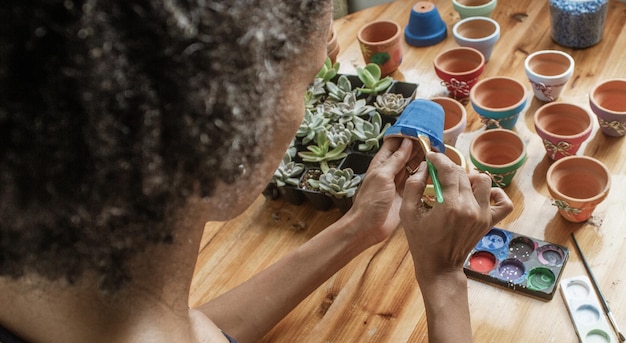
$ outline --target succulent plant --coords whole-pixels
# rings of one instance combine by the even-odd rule
[[[310,183],[317,184],[312,186],[329,195],[338,198],[346,198],[353,197],[355,194],[361,181],[361,177],[359,175],[355,175],[351,168],[342,169],[330,168],[329,170],[320,176],[319,180],[309,180]]]
[[[350,81],[345,75],[341,75],[338,79],[336,84],[330,81],[326,82],[326,88],[328,92],[328,99],[337,102],[343,101],[347,94],[352,93],[352,86]]]
[[[332,149],[326,134],[317,134],[317,145],[307,145],[307,151],[299,152],[298,155],[302,158],[304,162],[314,162],[319,163],[322,172],[327,172],[330,168],[327,162],[340,160],[346,156],[345,150],[348,145],[341,144]]]
[[[379,112],[384,115],[394,116],[400,114],[408,104],[410,99],[404,98],[402,94],[390,93],[385,93],[376,97],[376,101],[374,105]]]
[[[303,173],[304,169],[304,164],[295,162],[291,160],[290,154],[285,154],[279,165],[275,171],[272,180],[277,186],[282,187],[286,185],[298,186],[299,180],[299,176]]]
[[[319,131],[323,130],[330,121],[330,119],[324,116],[324,111],[323,106],[319,106],[315,109],[306,109],[303,120],[300,125],[295,136],[301,138],[303,144],[307,144],[312,141],[314,141],[316,136]]]
[[[375,112],[370,121],[365,120],[358,118],[354,121],[355,127],[352,133],[356,136],[356,140],[363,142],[358,145],[358,151],[371,151],[379,148],[381,139],[382,139],[385,132],[392,124],[387,123],[385,126],[381,128],[382,124],[382,119],[379,113]]]
[[[330,126],[326,131],[326,135],[330,145],[333,149],[334,148],[341,145],[349,146],[353,141],[353,136],[354,124],[351,122],[343,123],[337,122]]]
[[[324,84],[334,78],[337,74],[339,70],[340,65],[338,62],[333,65],[331,59],[328,57],[326,57],[325,63],[315,76],[316,79],[322,79]]]
[[[366,94],[378,94],[386,90],[390,87],[393,82],[392,78],[388,76],[381,79],[381,71],[378,65],[373,63],[369,63],[363,68],[357,68],[357,74],[360,80],[363,82],[364,86],[356,89],[359,91]]]
[[[304,97],[305,103],[305,108],[311,109],[316,107],[322,100],[326,94],[324,86],[324,80],[316,78],[308,87]]]
[[[347,93],[342,102],[336,103],[333,108],[325,112],[325,115],[330,118],[331,121],[344,123],[353,121],[354,117],[366,116],[371,112],[375,110],[375,106],[367,105],[365,99],[357,99],[355,93]]]

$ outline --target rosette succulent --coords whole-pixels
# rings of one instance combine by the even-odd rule
[[[347,145],[341,144],[333,148],[331,146],[326,134],[317,134],[317,145],[309,145],[306,147],[308,151],[299,152],[298,155],[302,158],[304,162],[318,162],[323,173],[327,172],[330,168],[327,162],[336,161],[342,159],[347,155],[345,152]]]
[[[379,112],[384,115],[395,116],[400,114],[408,104],[410,99],[404,98],[402,94],[390,93],[386,93],[377,96],[374,105]]]
[[[370,121],[364,120],[360,118],[354,122],[355,126],[353,133],[356,138],[356,140],[362,142],[358,146],[358,151],[369,151],[378,149],[385,132],[392,124],[388,123],[382,128],[382,119],[379,113],[375,112]]]
[[[299,183],[299,178],[304,171],[305,166],[301,163],[297,163],[291,160],[291,157],[287,154],[285,154],[278,167],[275,171],[272,180],[277,186],[282,187],[286,185],[296,186],[297,187]]]
[[[321,105],[313,109],[306,109],[303,119],[297,132],[296,137],[302,138],[302,143],[306,144],[312,141],[314,141],[319,131],[323,130],[329,123],[331,120],[324,115],[324,107]]]
[[[363,82],[364,86],[356,89],[359,91],[366,94],[377,94],[381,93],[389,88],[393,82],[392,78],[388,76],[381,79],[381,72],[380,68],[377,64],[371,63],[362,68],[357,68],[357,74],[360,80]]]
[[[319,180],[310,180],[310,183],[317,184],[312,186],[329,195],[338,198],[346,198],[353,197],[361,181],[361,177],[359,175],[355,175],[351,168],[342,169],[330,168],[329,170],[320,176]]]

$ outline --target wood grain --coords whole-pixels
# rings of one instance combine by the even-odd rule
[[[427,342],[426,321],[420,291],[414,279],[412,262],[402,229],[398,230],[390,239],[364,252],[307,298],[264,338],[265,342]],[[580,224],[570,223],[561,218],[551,203],[545,182],[545,174],[551,163],[533,127],[532,116],[541,103],[533,97],[514,129],[522,136],[527,146],[528,160],[505,190],[515,203],[515,211],[498,226],[518,233],[568,246],[571,254],[563,273],[563,278],[586,274],[569,234],[574,231],[620,327],[626,328],[626,273],[623,263],[626,259],[626,249],[622,248],[626,239],[626,138],[611,138],[602,134],[596,121],[591,137],[577,154],[592,156],[604,162],[612,173],[612,188],[608,197],[596,210],[588,222]],[[316,234],[342,215],[337,209],[319,213],[306,203],[300,206],[289,205],[282,200],[270,201],[260,196],[244,214],[228,222],[208,222],[206,226],[190,296],[190,306],[203,303],[244,281]],[[578,50],[561,47],[551,40],[548,1],[501,0],[491,16],[501,25],[501,37],[481,78],[498,75],[512,77],[525,83],[530,91],[523,67],[525,57],[536,50],[557,49],[569,53],[576,61],[575,73],[559,100],[578,104],[588,109],[588,92],[595,83],[607,78],[626,77],[626,3],[610,0],[603,40],[595,46]],[[559,294],[548,303],[470,279],[468,288],[475,342],[576,342],[577,338],[564,303]],[[437,45],[420,48],[404,45],[404,58],[400,69],[392,75],[395,79],[418,83],[417,98],[447,95],[435,74],[432,65],[433,58],[440,52],[456,46],[451,33],[452,26],[460,19],[449,1],[434,1],[448,28],[448,37]],[[367,9],[336,20],[334,26],[339,36],[341,73],[356,74],[355,67],[364,65],[356,38],[356,32],[364,24],[377,19],[393,20],[405,27],[413,1],[399,0]],[[476,114],[467,103],[468,123],[456,146],[467,158],[469,142],[484,127]]]

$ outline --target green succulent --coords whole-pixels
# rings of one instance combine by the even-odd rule
[[[326,91],[324,87],[324,80],[316,78],[308,87],[304,97],[305,103],[305,107],[310,109],[315,107],[321,102],[323,98],[326,94]]]
[[[334,148],[338,146],[343,145],[347,146],[351,144],[353,140],[353,136],[354,124],[351,122],[343,123],[337,122],[329,127],[326,131],[326,135],[328,140],[331,147]]]
[[[376,97],[376,101],[374,105],[379,112],[384,115],[394,116],[400,114],[408,104],[410,99],[404,98],[402,94],[390,93],[385,93]]]
[[[318,106],[315,110],[307,109],[305,111],[304,117],[296,133],[296,137],[302,138],[302,144],[307,144],[312,141],[314,141],[319,131],[323,130],[330,121],[330,119],[324,116],[323,106]]]
[[[352,86],[350,81],[345,75],[341,75],[338,79],[336,84],[330,81],[326,83],[326,88],[328,92],[328,99],[336,102],[340,102],[344,100],[347,94],[352,93]]]
[[[304,162],[314,162],[319,163],[322,172],[326,172],[330,169],[328,163],[328,162],[342,159],[347,155],[345,152],[347,145],[341,144],[332,149],[326,134],[317,134],[317,145],[307,145],[307,151],[298,152],[298,155],[302,158]]]
[[[310,180],[312,184],[316,184],[312,186],[329,195],[338,198],[348,198],[354,196],[362,179],[359,175],[355,175],[351,168],[342,169],[330,168],[329,170],[320,176],[319,180]]]
[[[336,76],[339,70],[340,65],[339,62],[338,62],[333,65],[332,62],[329,57],[326,57],[325,63],[315,76],[316,79],[322,79],[324,83],[328,82]]]
[[[357,99],[355,93],[347,93],[342,102],[336,103],[334,107],[326,112],[325,115],[331,119],[331,121],[344,123],[353,121],[355,117],[365,116],[375,110],[375,106],[367,105],[365,99]]]
[[[299,179],[300,175],[304,172],[304,164],[295,162],[291,160],[290,154],[285,154],[278,167],[275,171],[272,180],[277,186],[282,187],[288,184],[297,187],[299,183]]]
[[[382,128],[382,119],[379,113],[375,112],[370,121],[364,120],[360,118],[354,122],[355,126],[353,133],[358,141],[364,142],[358,145],[358,151],[369,151],[378,149],[380,146],[380,141],[383,137],[385,132],[392,124],[388,123]]]
[[[377,64],[373,63],[369,63],[363,68],[357,68],[357,74],[360,80],[363,82],[364,86],[356,89],[359,91],[366,94],[377,94],[381,93],[386,90],[392,85],[393,79],[388,76],[381,79],[381,69]]]

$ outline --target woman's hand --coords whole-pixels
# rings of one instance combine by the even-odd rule
[[[420,148],[414,149],[418,145],[410,139],[394,138],[388,138],[384,143],[370,164],[363,182],[355,196],[354,203],[352,207],[345,217],[349,218],[355,222],[358,227],[359,232],[366,234],[367,239],[372,239],[371,244],[375,244],[389,237],[397,227],[400,221],[399,212],[401,201],[401,193],[408,174],[405,167],[409,160],[415,157],[416,152]]]
[[[492,188],[490,178],[482,174],[468,174],[460,167],[449,160],[443,153],[429,153],[428,157],[437,169],[444,195],[443,204],[436,203],[433,208],[426,208],[421,200],[428,176],[426,164],[422,163],[416,173],[408,178],[404,188],[404,194],[400,214],[415,264],[416,274],[418,281],[435,277],[447,271],[460,271],[467,256],[478,241],[498,222],[511,212],[513,208],[512,202],[501,188]]]

